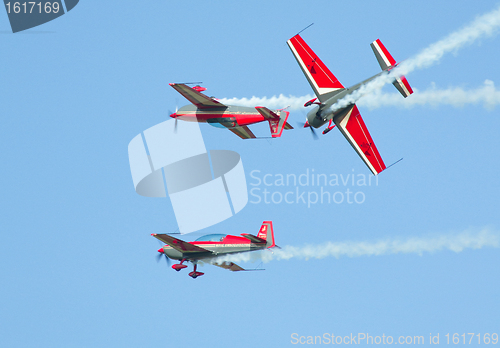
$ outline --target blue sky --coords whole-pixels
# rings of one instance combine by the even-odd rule
[[[165,1],[105,3],[82,1],[69,13],[40,27],[12,35],[6,13],[0,12],[0,105],[3,135],[0,140],[3,192],[1,201],[0,344],[7,347],[102,347],[173,346],[271,347],[292,345],[290,335],[357,334],[408,336],[439,334],[443,346],[445,333],[491,333],[499,331],[499,249],[491,247],[429,253],[311,259],[276,260],[265,264],[266,272],[231,272],[204,265],[205,275],[195,280],[155,262],[158,244],[149,234],[172,232],[178,228],[169,199],[144,198],[134,192],[126,148],[133,136],[167,119],[170,110],[188,103],[167,83],[202,80],[207,94],[219,98],[270,97],[281,94],[300,97],[312,93],[285,41],[312,22],[316,23],[301,35],[344,85],[352,85],[380,71],[369,44],[379,37],[397,60],[407,59],[483,14],[499,7],[496,2],[448,1],[400,2],[325,1],[169,2]],[[277,245],[299,246],[332,242],[363,242],[456,235],[468,230],[472,235],[488,227],[497,236],[500,224],[499,204],[498,107],[469,103],[461,107],[436,103],[413,106],[358,107],[387,165],[403,157],[403,161],[380,175],[376,186],[324,187],[332,192],[350,189],[364,194],[362,204],[255,204],[251,200],[239,214],[202,232],[209,233],[256,233],[263,220],[273,220]],[[244,141],[224,130],[201,125],[207,148],[234,150],[241,155],[250,189],[257,186],[251,175],[316,173],[371,176],[367,168],[336,129],[314,142],[308,130],[285,131],[281,139]],[[441,59],[437,64],[407,75],[409,83],[418,91],[453,88],[472,90],[482,87],[486,79],[500,84],[498,35],[481,39]],[[294,126],[305,118],[306,110],[292,110],[289,120]],[[252,127],[256,134],[269,135],[265,124]],[[285,193],[297,188],[270,186],[273,192]],[[384,86],[383,93],[397,92],[392,86]]]

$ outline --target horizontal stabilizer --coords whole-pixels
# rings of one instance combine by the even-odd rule
[[[245,269],[232,262],[226,261],[219,263],[213,263],[213,265],[229,270],[234,272],[235,271],[245,271]]]
[[[249,139],[256,138],[256,137],[250,129],[246,126],[237,126],[239,127],[228,128],[229,130],[238,136],[243,139]]]
[[[405,98],[412,94],[414,92],[413,91],[407,80],[405,76],[403,76],[403,75],[399,77],[392,83]]]
[[[397,64],[395,60],[382,43],[378,38],[377,40],[371,43],[372,49],[377,59],[382,70],[389,70],[396,66]],[[393,84],[398,90],[405,98],[413,93],[412,89],[404,75],[400,75],[402,76],[397,77],[393,83]]]
[[[266,243],[266,240],[258,237],[251,234],[243,233],[242,236],[248,239],[253,243]]]
[[[234,272],[237,271],[262,271],[265,269],[256,269],[258,268],[252,269],[245,269],[236,264],[232,262],[226,261],[219,263],[216,262],[211,264]]]
[[[259,106],[256,107],[256,110],[267,120],[277,120],[281,117],[274,112],[265,107]]]

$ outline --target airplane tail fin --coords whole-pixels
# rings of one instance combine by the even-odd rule
[[[289,117],[289,112],[284,110],[279,111],[279,115],[265,107],[258,106],[256,109],[269,123],[271,134],[273,138],[280,137],[284,129],[294,129],[291,125],[287,123],[288,115]]]
[[[266,240],[266,247],[269,248],[276,247],[275,241],[274,238],[273,226],[272,221],[264,221],[261,227],[257,236],[259,238]]]
[[[388,51],[379,39],[371,43],[372,49],[378,61],[380,66],[383,71],[389,70],[395,67],[397,64],[395,60]],[[393,84],[398,90],[405,98],[413,93],[412,89],[404,75],[400,75],[402,76],[397,77],[393,83]]]

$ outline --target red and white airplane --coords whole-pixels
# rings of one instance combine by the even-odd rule
[[[202,93],[206,88],[198,86],[190,87],[185,84],[170,83],[170,85],[193,104],[185,106],[170,115],[172,118],[195,122],[205,122],[217,127],[226,128],[238,136],[243,139],[257,138],[247,126],[253,124],[268,121],[273,138],[280,137],[282,133],[283,129],[294,129],[291,125],[287,123],[289,112],[282,109],[278,110],[272,111],[265,107],[259,106],[254,108],[250,107],[224,105],[215,99],[207,96]]]
[[[160,258],[163,254],[167,260],[171,259],[178,260],[181,262],[171,266],[176,272],[188,266],[183,263],[188,261],[194,264],[194,270],[188,274],[193,278],[203,275],[204,273],[197,271],[197,265],[198,261],[207,262],[219,267],[233,271],[247,271],[233,262],[219,262],[214,259],[226,254],[234,254],[279,247],[275,244],[272,221],[264,221],[257,236],[251,234],[243,233],[239,236],[220,234],[211,234],[203,236],[191,242],[186,242],[166,234],[153,234],[151,235],[166,244],[158,250]]]
[[[373,174],[376,175],[383,171],[386,167],[354,102],[338,110],[333,110],[332,106],[338,101],[350,95],[361,87],[382,74],[386,74],[398,64],[378,39],[371,44],[373,50],[383,72],[346,89],[298,34],[286,42],[290,48],[317,97],[305,103],[305,107],[315,104],[317,106],[307,114],[307,119],[304,127],[311,127],[318,128],[328,122],[328,127],[323,131],[324,135],[337,126]],[[393,80],[393,84],[405,98],[414,93],[405,77],[401,75]]]

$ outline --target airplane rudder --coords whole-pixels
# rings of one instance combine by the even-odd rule
[[[268,227],[269,226],[268,221],[264,221],[261,226],[259,231],[257,237],[264,239],[267,239]]]
[[[259,231],[258,237],[266,240],[266,246],[267,248],[274,247],[275,245],[274,236],[273,225],[272,221],[264,221]]]
[[[283,111],[283,110],[278,113],[280,119],[276,120],[269,120],[268,119],[271,132],[271,136],[274,138],[281,137],[282,133],[285,128],[287,124],[287,120],[289,115],[289,111]]]

